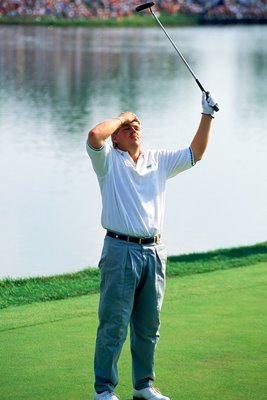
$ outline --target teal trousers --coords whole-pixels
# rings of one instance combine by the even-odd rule
[[[98,308],[99,324],[97,333],[94,364],[95,378],[95,389],[98,394],[104,391],[113,391],[118,383],[118,374],[117,363],[130,325],[130,336],[132,363],[132,373],[133,387],[139,390],[149,386],[154,379],[154,361],[155,349],[159,338],[160,314],[165,288],[166,254],[165,246],[161,244],[141,245],[127,242],[112,238],[106,236],[99,265],[101,276],[99,310]]]

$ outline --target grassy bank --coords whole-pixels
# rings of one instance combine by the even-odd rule
[[[58,26],[62,27],[73,26],[96,27],[148,27],[155,26],[155,21],[151,16],[141,15],[134,15],[130,17],[111,19],[94,19],[82,18],[70,19],[55,17],[0,17],[0,24],[17,25],[29,25]],[[178,14],[180,15],[171,15],[161,14],[160,18],[163,24],[167,26],[189,26],[198,24],[199,20],[197,16]]]
[[[10,279],[0,280],[0,308],[5,308],[14,305],[18,305],[62,299],[95,293],[99,291],[99,271],[95,268],[89,268],[77,273],[45,277],[22,279]],[[247,246],[200,253],[196,253],[169,257],[167,264],[167,274],[169,277],[178,276],[183,276],[239,267],[244,267],[249,265],[267,261],[267,242],[263,242],[252,246]]]
[[[266,313],[267,291],[267,262],[241,268],[237,268],[206,274],[186,276],[182,279],[178,278],[169,279],[161,316],[161,338],[157,348],[155,365],[157,378],[156,385],[173,400],[266,400],[267,386],[267,324]],[[0,311],[0,357],[2,365],[0,377],[1,400],[84,400],[93,398],[93,362],[97,316],[98,294],[74,298],[7,308]],[[120,378],[116,393],[124,400],[132,400],[131,369],[131,359],[128,338],[119,361],[119,374]]]

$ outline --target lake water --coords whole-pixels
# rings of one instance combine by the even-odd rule
[[[141,118],[143,127],[143,148],[158,147],[172,149],[189,145],[199,121],[201,109],[201,92],[159,27],[151,28],[103,29],[0,26],[0,277],[20,277],[56,274],[74,271],[97,264],[105,232],[100,225],[101,201],[97,182],[85,150],[85,142],[89,128],[104,119],[118,115],[122,111],[131,110]],[[209,147],[203,159],[197,166],[169,181],[167,188],[167,204],[163,239],[170,255],[257,243],[267,239],[266,211],[267,207],[266,169],[267,116],[267,26],[167,28],[169,33],[204,86],[216,95],[221,109],[215,119]]]

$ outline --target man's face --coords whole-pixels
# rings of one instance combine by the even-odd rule
[[[120,128],[116,134],[113,134],[113,142],[120,150],[125,151],[132,151],[137,150],[140,148],[141,144],[141,128],[140,124],[136,121],[135,121],[129,124],[125,125],[124,125]]]

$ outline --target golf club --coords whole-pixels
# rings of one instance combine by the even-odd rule
[[[194,78],[201,91],[206,93],[207,98],[210,92],[206,91],[189,65],[182,54],[177,47],[171,38],[158,18],[153,11],[151,7],[154,6],[154,2],[149,2],[136,7],[136,11],[139,12],[149,8],[150,11],[154,18],[161,28],[173,46],[177,53],[184,63],[191,74]],[[219,109],[217,104],[216,104],[212,107],[216,112],[220,110]]]

